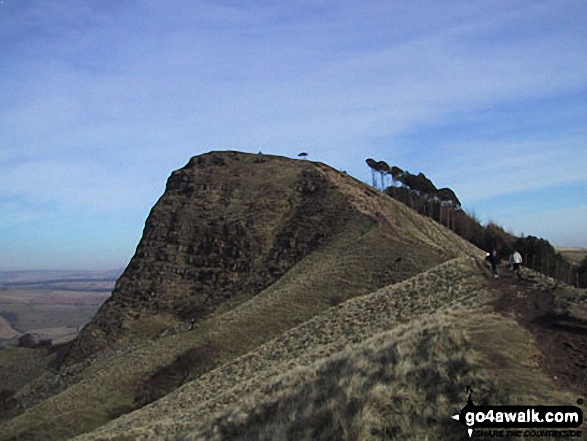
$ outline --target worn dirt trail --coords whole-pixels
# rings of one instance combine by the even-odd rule
[[[502,294],[494,303],[494,307],[497,312],[514,318],[522,326],[534,335],[541,352],[539,363],[542,368],[559,383],[561,387],[577,394],[578,398],[587,399],[587,322],[569,315],[557,315],[554,306],[555,292],[556,288],[541,286],[530,281],[518,278],[510,269],[500,267],[500,279],[493,279],[488,269],[484,268],[491,287],[499,290]]]

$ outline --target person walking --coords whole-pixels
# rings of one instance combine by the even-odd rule
[[[494,250],[486,255],[486,260],[491,266],[492,271],[494,279],[500,278],[499,277],[499,275],[497,267],[499,261],[498,257],[497,252],[498,251]]]
[[[520,267],[523,261],[523,259],[520,253],[516,250],[514,250],[514,252],[511,257],[511,262],[513,266],[513,270],[515,274],[519,277],[520,273]]]

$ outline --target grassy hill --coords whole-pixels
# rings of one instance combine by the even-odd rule
[[[171,440],[298,439],[463,439],[464,428],[449,418],[466,404],[466,385],[474,387],[476,400],[498,404],[574,404],[577,395],[561,389],[553,377],[544,372],[538,361],[539,347],[533,335],[514,320],[496,313],[492,305],[502,294],[487,283],[483,270],[474,259],[461,258],[447,262],[408,280],[341,304],[270,341],[255,350],[205,374],[156,402],[76,439],[87,440],[167,439]]]
[[[322,253],[321,264],[334,261],[342,255],[356,256],[366,270],[361,278],[366,287],[361,293],[403,279],[461,253],[475,253],[474,247],[424,218],[414,216],[409,209],[354,179],[323,164],[266,155],[261,157],[234,152],[211,152],[191,159],[185,167],[172,173],[164,193],[150,213],[135,254],[117,283],[112,295],[76,341],[69,358],[73,363],[107,348],[123,347],[133,340],[151,338],[181,321],[200,322],[220,311],[229,309],[248,300],[268,288],[313,253]],[[354,249],[344,249],[354,243]]]
[[[120,415],[165,395],[186,382],[251,351],[275,337],[346,300],[404,280],[456,256],[480,253],[477,249],[434,222],[415,214],[409,209],[354,179],[323,164],[268,156],[258,163],[256,156],[225,152],[192,159],[186,168],[173,174],[165,194],[157,204],[146,223],[145,233],[129,266],[118,282],[112,297],[101,309],[92,323],[83,330],[68,363],[28,384],[16,394],[24,412],[2,427],[1,433],[40,439],[48,435],[64,438],[93,429]],[[248,258],[253,261],[244,271],[231,243],[239,243],[229,232],[236,219],[246,219],[253,214],[257,225],[250,231],[251,238],[260,234],[260,247]],[[205,285],[199,278],[192,286],[184,274],[199,262],[206,268],[223,268],[223,276]],[[215,220],[219,237],[195,235],[196,226]],[[194,320],[176,313],[179,304],[185,310],[204,305]],[[182,236],[188,240],[178,245],[169,246],[165,238]],[[202,190],[193,174],[204,173],[208,187]],[[200,244],[188,260],[188,242],[194,240]],[[154,298],[140,287],[158,286]],[[198,192],[209,192],[205,210]],[[219,224],[221,216],[227,227],[227,236]],[[224,199],[217,199],[217,188],[224,192]],[[281,268],[268,275],[267,268]],[[259,282],[262,289],[254,291]]]
[[[166,191],[151,212],[136,253],[111,296],[67,353],[53,354],[48,368],[19,383],[14,398],[19,405],[0,425],[0,440],[90,439],[385,439],[393,435],[403,439],[450,439],[464,433],[462,427],[448,418],[465,404],[465,385],[472,384],[480,398],[508,404],[549,398],[569,405],[570,396],[549,378],[534,356],[541,351],[531,332],[512,318],[496,313],[493,304],[506,288],[488,283],[481,260],[483,253],[444,227],[358,181],[323,164],[232,152],[214,152],[191,159],[187,166],[171,175]],[[584,308],[572,300],[557,303],[574,317]]]

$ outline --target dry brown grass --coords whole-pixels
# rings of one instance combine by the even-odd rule
[[[295,365],[306,365],[342,349],[346,344],[359,342],[402,321],[442,306],[463,294],[462,279],[461,268],[448,266],[399,286],[392,296],[381,293],[364,307],[350,304],[324,318],[329,321],[310,324],[309,320],[341,302],[371,293],[377,288],[395,284],[457,256],[478,254],[478,250],[449,231],[363,184],[324,165],[274,158],[260,168],[255,165],[223,171],[231,180],[234,192],[221,212],[222,216],[254,213],[264,247],[271,250],[280,216],[299,216],[302,230],[312,233],[313,228],[302,228],[308,224],[307,211],[295,205],[301,196],[288,195],[292,186],[313,184],[297,177],[302,172],[314,176],[329,196],[326,201],[344,212],[344,222],[336,222],[328,205],[320,206],[325,212],[315,216],[321,229],[332,234],[316,248],[304,255],[277,281],[251,298],[245,291],[230,293],[228,301],[213,305],[215,309],[191,331],[160,337],[160,332],[177,324],[177,318],[160,310],[149,312],[141,295],[148,293],[163,267],[146,260],[135,268],[141,279],[137,283],[137,296],[122,296],[114,308],[103,307],[96,322],[108,326],[87,326],[77,345],[78,355],[94,353],[99,348],[108,348],[93,363],[67,366],[55,376],[50,372],[23,387],[18,393],[27,409],[23,414],[0,427],[0,439],[27,436],[33,439],[64,438],[93,429],[147,401],[161,397],[189,378],[206,378],[205,374],[242,356],[242,378],[249,378],[253,365],[274,376]],[[198,208],[199,198],[193,198],[160,210],[162,215],[151,222],[153,228],[180,212],[183,202],[192,206],[194,212],[186,213],[182,228],[193,226],[195,212],[204,225],[208,221],[207,214]],[[152,381],[169,372],[183,355],[206,348],[206,363],[195,363],[188,373],[180,372],[172,382]],[[175,270],[185,269],[180,264],[162,284],[170,289],[164,303],[186,298],[193,291]],[[254,356],[256,348],[281,335],[291,340],[291,347],[279,340]],[[226,391],[232,383],[221,381],[192,399],[201,400],[211,389]],[[169,250],[171,261],[183,261],[185,251],[175,251],[162,242],[161,249]],[[224,191],[222,185],[204,191],[212,200]],[[438,283],[447,288],[437,297],[428,289]],[[147,395],[140,396],[144,388],[154,386]],[[464,272],[471,275],[473,271],[464,264]],[[257,356],[264,357],[259,364],[253,358]],[[268,192],[268,179],[274,190]],[[283,333],[295,328],[291,335]],[[285,160],[291,167],[282,167]],[[154,251],[145,246],[145,253]]]
[[[234,409],[230,409],[195,429],[185,440],[224,440],[237,439],[278,440],[387,439],[395,437],[399,439],[423,439],[436,431],[440,439],[462,439],[462,428],[457,424],[446,424],[449,415],[463,403],[463,392],[468,384],[475,384],[481,391],[490,389],[489,383],[474,373],[472,354],[461,330],[442,315],[436,314],[423,320],[418,320],[372,338],[357,347],[352,347],[310,367],[299,369],[274,379],[244,400]]]
[[[476,309],[466,310],[445,310],[378,335],[362,344],[348,349],[308,368],[297,370],[276,378],[230,409],[195,427],[186,440],[381,440],[385,439],[428,440],[461,440],[465,436],[463,427],[449,418],[465,404],[467,385],[474,387],[476,401],[497,404],[572,404],[577,397],[559,391],[551,379],[542,374],[532,360],[536,347],[531,337],[513,321]]]
[[[496,315],[488,305],[496,296],[487,286],[476,264],[468,259],[456,259],[404,282],[346,302],[268,342],[254,351],[202,376],[153,404],[118,419],[77,440],[169,439],[190,440],[269,439],[273,440],[356,439],[364,440],[389,439],[463,440],[464,428],[449,418],[465,404],[467,384],[474,387],[476,400],[498,404],[572,404],[577,397],[559,391],[557,385],[539,369],[536,356],[538,350],[532,336],[512,320]]]
[[[168,437],[178,431],[193,426],[193,422],[206,418],[252,393],[259,384],[290,370],[309,366],[344,349],[349,344],[358,344],[378,333],[451,304],[458,309],[460,304],[477,304],[480,299],[490,298],[492,294],[483,291],[484,279],[471,259],[458,259],[446,263],[404,282],[380,290],[370,295],[350,300],[276,338],[258,349],[204,375],[155,403],[131,414],[122,417],[111,424],[82,439],[98,439],[122,436]]]

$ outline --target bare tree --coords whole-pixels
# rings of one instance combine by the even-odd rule
[[[385,190],[385,185],[384,178],[386,175],[390,173],[390,166],[384,161],[378,161],[376,165],[376,169],[379,173],[381,177],[381,190]]]
[[[367,164],[371,169],[372,175],[372,186],[377,189],[377,183],[375,174],[377,170],[377,161],[371,158],[369,158],[365,160]]]

